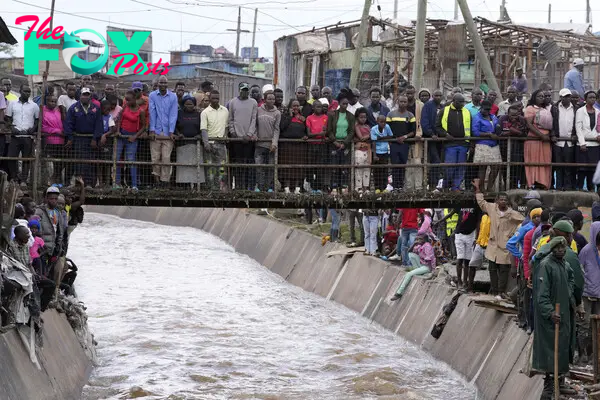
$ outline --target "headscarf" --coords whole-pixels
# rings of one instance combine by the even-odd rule
[[[536,216],[541,216],[543,210],[541,209],[543,208],[535,208],[531,210],[530,215],[530,219],[532,219]]]
[[[39,230],[41,230],[41,226],[39,221],[34,219],[33,219],[28,222],[28,225],[31,229],[31,227],[35,227]]]
[[[426,88],[421,88],[423,89],[420,89],[417,95],[417,97],[421,97],[420,96],[422,92],[427,92],[431,97],[431,92],[430,90]]]
[[[195,107],[197,105],[197,101],[196,98],[190,95],[185,95],[182,99],[182,105],[185,104],[186,101],[191,100]]]

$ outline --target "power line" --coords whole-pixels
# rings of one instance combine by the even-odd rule
[[[64,14],[69,15],[80,18],[85,19],[108,23],[108,24],[121,25],[147,30],[170,32],[179,33],[204,34],[214,34],[215,32],[190,31],[186,31],[153,27],[144,26],[125,23],[107,20],[92,17],[88,17],[75,14],[63,11],[55,10],[56,13]],[[27,5],[32,7],[41,9],[50,10],[49,8],[28,3],[18,0],[12,0],[18,3]],[[227,34],[227,32],[223,32],[223,34]]]

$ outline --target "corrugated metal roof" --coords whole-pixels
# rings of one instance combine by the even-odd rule
[[[18,44],[17,40],[13,37],[7,26],[1,17],[0,18],[0,43],[6,43],[11,45]]]

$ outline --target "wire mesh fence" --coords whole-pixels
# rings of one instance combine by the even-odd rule
[[[524,137],[500,137],[493,146],[482,142],[483,138],[471,137],[468,141],[447,139],[409,139],[400,144],[396,139],[389,140],[389,151],[383,155],[374,152],[370,143],[358,142],[332,143],[326,140],[280,139],[275,147],[271,141],[227,138],[210,139],[206,145],[200,137],[186,138],[116,136],[97,141],[90,135],[74,135],[71,140],[57,141],[44,137],[39,147],[35,138],[31,138],[31,154],[28,147],[14,156],[0,157],[0,167],[8,172],[10,179],[41,190],[50,185],[73,185],[77,177],[81,177],[86,187],[109,192],[165,189],[185,192],[242,191],[328,194],[397,191],[469,190],[475,177],[483,180],[481,188],[490,191],[530,188],[566,190],[595,190],[592,179],[600,153],[594,149],[583,157],[581,149],[569,139],[553,142]],[[16,138],[5,136],[9,143]]]

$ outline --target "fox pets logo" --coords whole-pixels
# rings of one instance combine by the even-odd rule
[[[105,37],[90,29],[79,29],[71,33],[63,32],[63,26],[57,26],[51,32],[49,26],[50,18],[46,19],[36,31],[39,18],[33,15],[26,15],[16,19],[15,23],[19,25],[27,22],[34,23],[28,29],[24,37],[24,71],[26,75],[39,75],[39,61],[59,61],[59,51],[55,48],[40,47],[40,45],[59,44],[63,39],[62,54],[63,60],[70,70],[81,75],[88,75],[100,71],[107,65],[108,57],[108,45]],[[109,31],[108,34],[120,53],[111,56],[116,60],[106,72],[110,75],[122,75],[127,68],[132,68],[134,74],[142,75],[155,74],[166,75],[169,70],[169,62],[162,63],[162,58],[156,63],[144,63],[138,53],[150,35],[149,31],[137,31],[128,39],[123,31]],[[90,61],[82,59],[76,54],[88,50],[89,46],[77,35],[82,33],[89,33],[98,37],[104,46],[104,51],[97,59]]]

